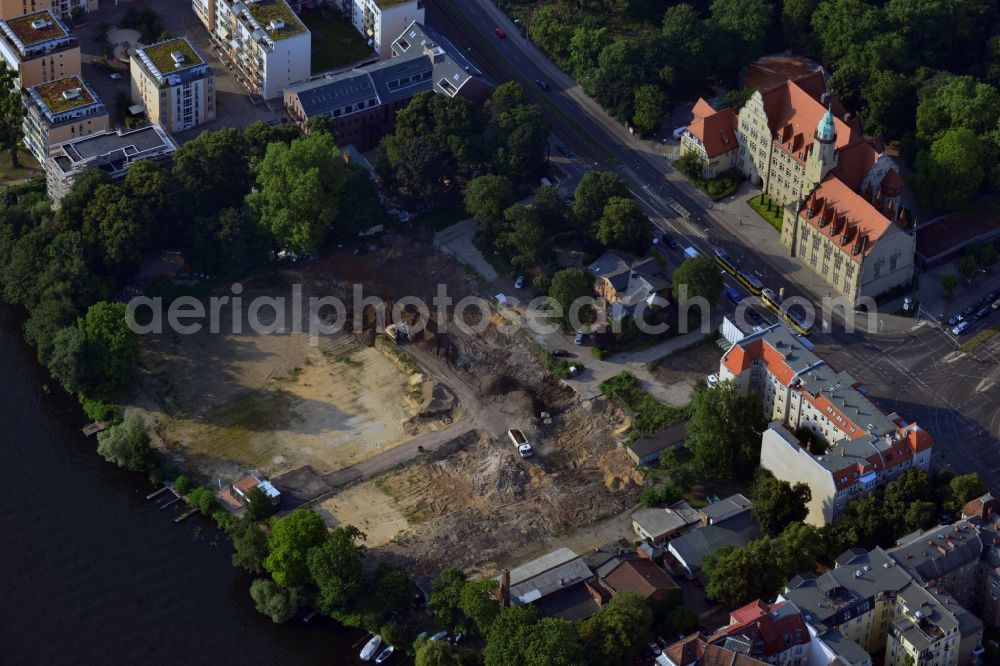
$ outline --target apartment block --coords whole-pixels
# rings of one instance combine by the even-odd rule
[[[861,297],[874,297],[896,287],[909,284],[913,275],[915,244],[913,215],[901,205],[905,183],[879,139],[864,136],[859,117],[845,110],[836,97],[827,92],[823,71],[817,71],[767,90],[754,92],[742,108],[716,110],[701,99],[692,110],[694,118],[681,137],[681,152],[698,154],[709,177],[733,167],[756,184],[783,209],[782,243],[789,253],[826,282],[837,293],[857,302]]]
[[[72,76],[28,88],[23,95],[27,111],[23,124],[25,145],[40,163],[44,164],[50,152],[50,146],[70,141],[93,134],[107,131],[109,124],[108,109],[80,77]]]
[[[141,160],[169,161],[178,146],[164,129],[156,125],[148,125],[141,128],[124,132],[120,130],[98,133],[53,146],[45,163],[47,193],[56,208],[80,176],[88,169],[99,169],[106,172],[114,179],[123,178],[132,164]]]
[[[809,573],[795,576],[777,600],[791,602],[799,609],[810,630],[835,658],[819,663],[840,663],[858,666],[872,663],[871,656],[882,654],[886,666],[917,664],[924,666],[963,666],[974,663],[982,653],[983,623],[946,591],[940,588],[923,586],[892,556],[879,547],[869,552],[859,549],[848,550],[837,558],[835,568],[819,576]]]
[[[333,0],[334,5],[339,6],[345,17],[367,41],[369,45],[383,58],[391,55],[390,47],[393,42],[413,22],[423,23],[425,19],[424,0]]]
[[[0,55],[15,72],[18,87],[26,88],[71,76],[78,76],[81,72],[81,58],[79,44],[64,23],[48,10],[44,10],[0,21]]]
[[[740,393],[760,396],[766,417],[772,422],[762,438],[761,464],[778,478],[793,483],[807,483],[813,493],[806,522],[819,526],[837,521],[847,503],[868,494],[910,468],[929,469],[934,440],[929,432],[895,414],[885,414],[859,390],[860,384],[846,372],[837,372],[809,350],[783,326],[775,325],[749,335],[732,345],[721,359],[719,377],[724,380],[734,380]],[[813,453],[820,443],[827,451]]]
[[[757,600],[731,612],[728,625],[710,633],[706,639],[709,643],[725,647],[775,666],[805,666],[811,638],[800,612],[792,603],[786,601],[769,604]]]
[[[443,36],[421,24],[411,23],[392,45],[393,58],[368,66],[290,86],[286,89],[284,97],[286,113],[291,121],[304,127],[309,118],[324,115],[332,119],[336,138],[340,145],[353,145],[364,151],[375,148],[382,137],[393,131],[396,113],[407,105],[416,94],[429,91],[453,97],[460,96],[481,105],[493,91],[492,84]]]
[[[294,83],[308,80],[311,73],[311,34],[285,0],[193,0],[192,7],[228,61],[234,66],[237,76],[253,95],[269,100],[281,97],[284,89]]]
[[[216,109],[214,79],[211,69],[204,59],[186,38],[177,38],[133,50],[131,56],[131,75],[132,101],[143,105],[150,121],[161,126],[169,132],[182,131],[215,119]]]
[[[0,0],[0,19],[14,18],[32,12],[43,10],[49,10],[55,15],[68,20],[74,8],[79,7],[86,12],[95,11],[98,7],[98,0]]]

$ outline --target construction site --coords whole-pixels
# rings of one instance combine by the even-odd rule
[[[307,326],[295,327],[287,316],[273,333],[201,331],[192,335],[169,333],[146,336],[137,406],[144,411],[158,447],[179,467],[209,483],[227,483],[245,469],[259,469],[283,492],[283,509],[304,505],[315,509],[332,525],[351,523],[365,532],[372,552],[418,574],[458,565],[494,572],[503,556],[544,536],[588,525],[634,506],[643,477],[621,447],[630,423],[618,408],[601,397],[585,400],[546,371],[540,348],[524,331],[511,326],[494,310],[463,309],[464,330],[433,309],[423,314],[408,307],[392,322],[392,304],[406,296],[430,303],[442,283],[454,303],[467,296],[486,297],[479,282],[451,257],[428,245],[389,241],[376,252],[359,256],[344,252],[250,280],[242,286],[244,303],[257,296],[278,296],[301,284],[302,294],[342,298],[351,314],[354,284],[385,303],[360,309],[362,322],[347,321],[344,330],[310,345]],[[520,429],[531,442],[535,455],[523,458],[506,435],[511,428]],[[405,333],[396,337],[381,327],[392,325]]]

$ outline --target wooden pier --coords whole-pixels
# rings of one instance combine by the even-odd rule
[[[171,490],[170,486],[165,486],[161,488],[146,496],[146,500],[151,500],[156,497],[163,493]]]
[[[174,523],[178,523],[184,520],[193,514],[198,512],[198,509],[191,509],[174,519]]]
[[[93,422],[81,428],[81,432],[85,437],[89,437],[106,429],[108,425],[104,422]]]

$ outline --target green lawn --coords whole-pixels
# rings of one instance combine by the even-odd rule
[[[314,74],[344,67],[350,64],[374,55],[373,51],[368,47],[363,38],[348,22],[337,13],[326,10],[304,11],[300,18],[311,32],[312,56],[312,70]],[[324,13],[330,18],[323,18]]]
[[[753,210],[772,226],[780,233],[782,229],[782,223],[783,211],[782,207],[776,204],[766,195],[763,196],[763,201],[761,201],[761,195],[755,195],[746,200]],[[771,207],[770,212],[768,208],[769,203]]]

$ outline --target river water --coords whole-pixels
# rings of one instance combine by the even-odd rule
[[[197,516],[175,525],[176,506],[163,510],[144,498],[153,490],[145,477],[107,464],[95,453],[96,441],[84,439],[78,430],[87,420],[75,401],[58,389],[48,393],[44,387],[50,380],[22,339],[20,315],[0,304],[0,547],[0,664],[220,664],[354,664],[357,636],[318,616],[307,624],[300,619],[280,627],[255,611],[248,593],[250,579],[230,564],[231,546],[209,523]]]

